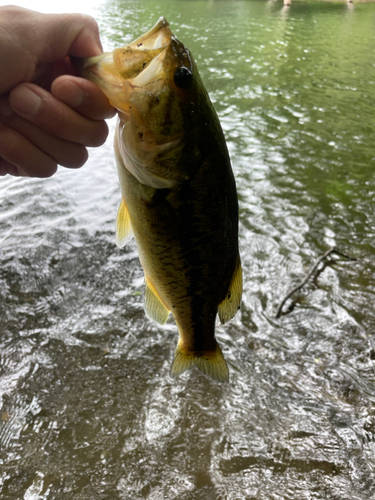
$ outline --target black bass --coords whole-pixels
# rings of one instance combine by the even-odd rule
[[[162,17],[151,30],[127,46],[102,55],[75,62],[80,68],[82,75],[98,85],[119,113],[115,136],[115,152],[122,195],[116,226],[116,243],[122,248],[134,235],[145,276],[145,311],[149,317],[163,325],[171,312],[178,326],[179,338],[171,371],[173,377],[194,366],[217,381],[227,381],[229,377],[227,365],[215,337],[216,314],[223,324],[234,316],[239,308],[242,292],[242,273],[238,247],[238,202],[235,182],[224,137],[219,120],[202,82],[191,53],[171,32],[167,21]]]

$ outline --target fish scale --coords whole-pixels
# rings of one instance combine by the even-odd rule
[[[232,318],[239,309],[242,291],[242,275],[238,244],[238,202],[235,182],[224,137],[219,120],[201,80],[191,52],[172,34],[166,19],[162,18],[150,31],[124,48],[78,62],[82,75],[98,84],[110,101],[120,111],[115,137],[115,151],[122,197],[117,219],[116,242],[122,247],[134,235],[145,276],[145,310],[149,317],[161,323],[165,322],[171,312],[177,324],[179,337],[171,372],[174,377],[194,366],[217,381],[227,381],[229,377],[228,367],[215,337],[215,323],[218,312],[222,324]]]

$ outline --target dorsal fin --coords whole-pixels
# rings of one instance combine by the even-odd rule
[[[150,280],[145,276],[145,283],[146,287],[145,289],[144,306],[146,314],[152,319],[161,324],[164,324],[167,320],[169,315],[169,311],[159,298],[158,294]]]
[[[238,255],[235,269],[230,283],[228,291],[224,300],[220,304],[218,308],[218,312],[221,324],[225,323],[235,316],[240,307],[241,298],[242,294],[242,271],[240,258]]]
[[[115,240],[118,247],[121,248],[125,246],[133,237],[133,232],[130,219],[129,213],[125,202],[123,198],[122,198],[119,209],[117,214],[116,225],[116,238]]]

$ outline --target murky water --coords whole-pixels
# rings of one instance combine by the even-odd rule
[[[63,170],[49,180],[2,178],[0,182],[0,498],[12,500],[66,499],[287,500],[291,499],[367,500],[375,497],[375,213],[374,209],[375,111],[375,4],[294,3],[288,11],[279,2],[175,1],[125,2],[108,1],[97,10],[105,47],[109,49],[142,33],[164,14],[178,37],[192,49],[225,131],[237,180],[240,202],[240,240],[245,282],[242,310],[229,325],[217,328],[217,335],[230,366],[230,384],[218,384],[194,370],[173,381],[168,374],[178,334],[172,321],[162,328],[146,318],[142,309],[143,277],[134,242],[121,251],[114,245],[114,223],[120,196],[110,139],[102,149],[92,151],[89,163],[79,171]],[[334,255],[315,277],[293,298],[292,311],[275,320],[276,307],[289,289],[301,280],[318,257],[333,245],[357,259],[354,263]]]

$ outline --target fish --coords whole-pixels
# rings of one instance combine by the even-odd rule
[[[215,327],[217,314],[222,325],[235,316],[240,307],[242,292],[242,273],[238,239],[238,200],[235,180],[225,139],[219,119],[201,79],[191,51],[172,34],[169,23],[162,16],[153,28],[126,46],[86,59],[73,59],[81,75],[97,84],[119,113],[115,133],[114,148],[122,197],[116,220],[116,243],[122,249],[134,236],[145,277],[144,307],[147,316],[161,324],[165,324],[171,312],[178,329],[179,337],[170,373],[173,378],[193,367],[221,383],[229,380],[229,370],[221,349],[215,337]]]

